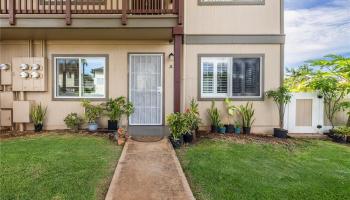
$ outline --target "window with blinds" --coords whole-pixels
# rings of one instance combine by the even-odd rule
[[[262,74],[261,73],[262,57],[240,57],[236,56],[228,57],[206,57],[202,56],[204,57],[200,57],[201,63],[201,98],[228,98],[226,97],[234,98],[258,98],[262,96],[261,78]]]

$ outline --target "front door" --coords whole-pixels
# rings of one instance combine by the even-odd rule
[[[133,102],[135,108],[135,112],[131,115],[129,121],[130,125],[162,125],[163,117],[162,115],[163,111],[162,106],[163,108],[163,54],[129,54],[129,98],[131,102]]]

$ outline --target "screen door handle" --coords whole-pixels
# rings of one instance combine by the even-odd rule
[[[157,91],[158,93],[162,93],[162,87],[157,87]]]

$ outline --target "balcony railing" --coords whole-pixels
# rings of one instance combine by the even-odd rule
[[[0,0],[0,14],[9,14],[10,24],[14,24],[16,14],[66,14],[67,24],[69,24],[71,19],[71,14],[122,14],[124,22],[126,19],[126,15],[154,15],[175,14],[179,14],[179,12],[183,7],[183,0]],[[182,23],[180,19],[180,24]]]

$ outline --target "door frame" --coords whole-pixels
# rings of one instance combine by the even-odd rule
[[[321,133],[324,128],[323,125],[324,125],[324,109],[323,98],[319,99],[317,93],[292,93],[292,97],[291,102],[287,105],[284,119],[285,129],[289,130],[290,133]],[[299,99],[307,99],[312,100],[312,125],[310,126],[296,126],[296,101]],[[319,129],[316,127],[319,125],[323,128]]]
[[[130,87],[131,83],[130,74],[131,63],[130,61],[131,55],[160,55],[161,57],[161,76],[162,82],[161,80],[162,85],[162,89],[161,106],[160,105],[161,113],[161,124],[159,125],[149,125],[145,124],[139,125],[131,125],[130,122],[130,116],[128,119],[128,125],[131,126],[164,126],[165,124],[165,53],[163,52],[128,52],[127,55],[127,77],[128,75],[127,82],[127,94],[128,102],[130,99]]]

